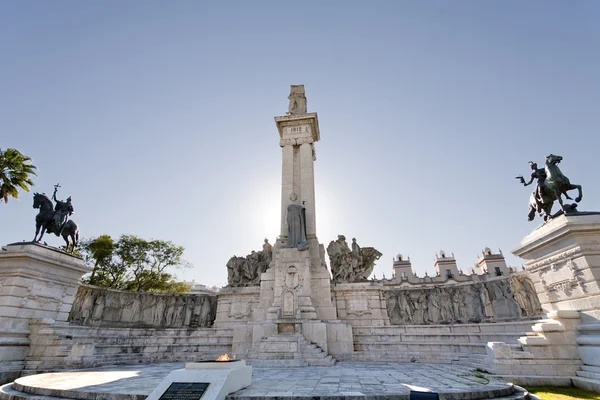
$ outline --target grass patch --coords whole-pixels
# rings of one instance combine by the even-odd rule
[[[489,378],[482,373],[480,372],[476,372],[472,375],[479,379],[483,380],[485,383],[483,384],[489,384],[490,381]]]
[[[552,387],[546,386],[540,387],[527,387],[526,390],[544,400],[579,400],[583,399],[600,400],[600,394],[577,388]]]

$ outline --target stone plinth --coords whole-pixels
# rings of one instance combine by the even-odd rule
[[[47,318],[58,321],[66,321],[74,299],[81,277],[90,270],[81,259],[53,248],[31,243],[7,245],[0,252],[0,361],[0,382],[8,381],[20,372],[29,348],[30,320]]]
[[[162,396],[169,391],[172,397],[167,398],[194,398],[190,394],[194,390],[194,382],[200,385],[207,384],[206,390],[200,397],[207,399],[220,400],[224,400],[228,394],[235,392],[250,385],[252,380],[252,367],[246,365],[244,360],[232,362],[187,363],[186,368],[173,371],[157,386],[147,398],[149,400],[156,400],[167,397]]]
[[[574,358],[581,358],[584,364],[583,371],[577,371],[577,375],[585,379],[600,379],[600,374],[597,369],[600,365],[597,360],[600,355],[600,325],[598,320],[600,316],[600,214],[596,213],[562,216],[551,220],[535,230],[523,239],[519,248],[512,252],[516,255],[525,259],[541,303],[544,310],[555,312],[580,312],[581,321],[577,323],[577,331],[572,326],[568,339],[563,331],[557,335],[567,341],[557,348],[564,352],[565,346],[569,345],[569,355]],[[578,353],[578,357],[571,355],[576,344]],[[533,338],[543,344],[545,339]],[[550,351],[558,351],[555,345]],[[580,335],[575,338],[576,332]]]
[[[359,282],[357,283],[342,283],[336,284],[333,290],[338,317],[340,320],[353,326],[385,326],[390,325],[390,322],[387,310],[387,303],[383,291],[383,285],[378,282]]]
[[[526,267],[530,273],[544,311],[563,310],[582,311],[582,323],[590,323],[596,321],[600,315],[600,213],[591,215],[579,215],[561,216],[551,220],[528,235],[521,241],[521,246],[513,251],[514,254],[526,260]]]
[[[214,324],[215,328],[235,327],[253,320],[253,312],[258,308],[260,299],[260,286],[252,286],[250,287],[225,287],[217,294],[217,307],[216,318]]]

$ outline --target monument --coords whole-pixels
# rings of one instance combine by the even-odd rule
[[[317,237],[314,181],[315,143],[321,140],[317,113],[307,113],[304,85],[291,86],[288,111],[285,116],[275,117],[282,154],[282,179],[280,233],[275,243],[257,253],[256,260],[269,258],[269,268],[260,275],[260,289],[231,287],[221,293],[215,326],[235,326],[234,333],[233,351],[250,359],[253,364],[297,366],[302,365],[329,365],[336,362],[331,355],[347,358],[352,354],[352,330],[350,325],[342,323],[338,320],[335,306],[332,302],[331,279],[325,260],[325,249]],[[317,345],[321,352],[304,351],[312,344]],[[239,319],[249,318],[247,325],[240,325]],[[240,273],[232,271],[230,276],[234,277]],[[228,267],[237,261],[232,259]]]
[[[288,111],[275,119],[282,153],[280,231],[272,245],[266,238],[261,249],[227,261],[228,285],[218,292],[189,295],[127,292],[79,284],[79,278],[89,270],[81,258],[31,242],[6,246],[0,253],[0,355],[0,380],[7,382],[21,375],[106,366],[124,381],[93,371],[64,371],[54,375],[56,387],[46,375],[26,376],[0,388],[0,398],[28,393],[63,394],[64,382],[71,380],[79,397],[95,398],[97,391],[123,396],[123,382],[129,383],[128,395],[155,398],[223,397],[235,390],[234,396],[278,396],[282,393],[263,393],[266,381],[289,396],[315,397],[329,395],[334,390],[351,397],[397,394],[415,381],[407,375],[418,369],[429,369],[427,386],[480,398],[513,394],[516,389],[504,381],[500,387],[481,382],[481,393],[472,391],[474,367],[489,371],[518,384],[575,384],[600,391],[600,260],[600,214],[576,210],[582,195],[581,187],[573,184],[557,168],[563,157],[549,154],[544,170],[532,162],[530,181],[517,177],[526,186],[538,183],[530,198],[530,220],[538,213],[545,222],[523,240],[514,253],[527,261],[527,270],[519,271],[506,265],[502,251],[483,250],[470,275],[463,272],[453,254],[442,251],[435,255],[435,274],[419,277],[414,273],[410,259],[399,254],[394,260],[391,279],[371,277],[375,263],[383,255],[373,247],[363,246],[354,238],[349,245],[344,234],[329,243],[327,251],[332,273],[327,269],[325,249],[317,235],[314,171],[316,158],[315,145],[321,139],[317,114],[308,112],[304,86],[291,86]],[[74,227],[66,217],[74,211],[69,201],[59,201],[54,193],[55,207],[47,196],[36,194],[42,227],[60,236]],[[287,370],[268,377],[270,367],[299,367],[330,366],[321,388],[306,388],[306,374],[320,381],[323,369]],[[334,365],[338,361],[391,363],[361,365],[384,379],[372,383],[352,364]],[[449,375],[460,371],[459,387],[436,386],[440,374]],[[572,205],[562,201],[572,188],[579,191]],[[221,364],[223,353],[234,353],[239,361]],[[94,384],[81,385],[77,373],[93,378]],[[188,365],[152,364],[159,361],[192,361]],[[400,376],[392,382],[395,387],[381,389],[393,374]],[[132,367],[144,384],[132,383]],[[341,380],[331,391],[327,377]],[[553,203],[560,204],[560,211],[552,212]]]

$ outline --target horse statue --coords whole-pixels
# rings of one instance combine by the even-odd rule
[[[537,179],[537,189],[530,195],[528,220],[533,221],[536,212],[546,221],[553,217],[551,211],[555,200],[558,201],[560,205],[562,213],[566,214],[576,210],[576,204],[564,204],[562,198],[563,194],[567,199],[572,200],[567,191],[578,189],[578,195],[575,199],[575,202],[580,202],[582,198],[582,188],[580,185],[572,184],[568,178],[564,176],[557,165],[562,161],[562,156],[550,154],[546,158],[545,169],[537,169],[537,164],[530,162],[530,165],[533,171],[530,181],[526,183],[522,176],[517,177],[525,187]]]
[[[40,242],[45,232],[53,233],[57,236],[62,236],[66,243],[65,251],[69,251],[70,245],[72,254],[79,243],[79,229],[76,223],[72,220],[68,220],[61,225],[57,225],[55,216],[57,211],[55,211],[52,201],[44,194],[34,193],[33,208],[40,210],[36,217],[36,230],[33,242]]]

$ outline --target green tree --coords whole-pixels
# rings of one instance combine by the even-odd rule
[[[109,235],[104,235],[84,241],[82,248],[86,261],[94,270],[86,282],[93,285],[125,290],[165,293],[188,293],[190,289],[189,285],[175,281],[173,275],[166,270],[170,268],[185,267],[191,266],[183,258],[184,248],[168,241],[154,240],[149,241],[133,235],[122,235],[116,243]]]
[[[31,164],[31,159],[15,149],[8,148],[4,151],[0,150],[0,199],[7,203],[9,196],[18,199],[19,195],[19,188],[29,192],[30,186],[34,186],[31,176],[36,175],[35,171],[36,167]]]

